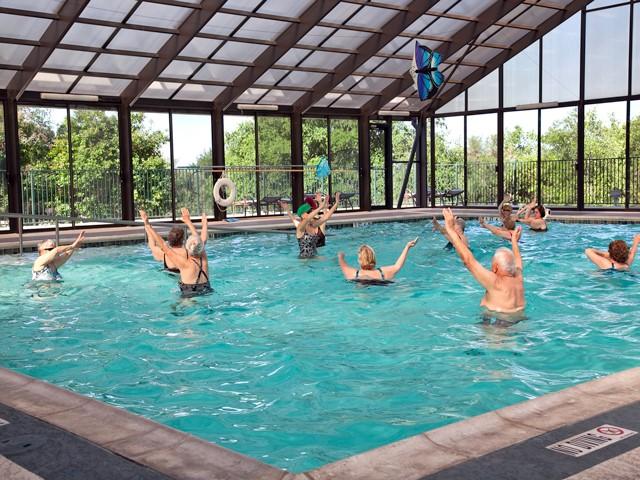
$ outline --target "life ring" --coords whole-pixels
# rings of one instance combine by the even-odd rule
[[[234,203],[236,196],[237,191],[235,185],[231,179],[224,177],[220,177],[216,182],[213,188],[213,192],[214,198],[217,204],[221,207],[225,208],[230,206]],[[226,187],[228,192],[226,198],[224,198],[220,195],[222,187]]]

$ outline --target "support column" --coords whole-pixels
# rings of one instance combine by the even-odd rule
[[[435,130],[436,126],[436,118],[431,116],[430,128],[429,132],[430,136],[430,189],[431,195],[427,195],[430,197],[430,202],[431,207],[435,207],[436,175],[436,134]]]
[[[119,149],[120,155],[120,172],[121,190],[122,212],[122,219],[131,221],[135,220],[134,197],[133,174],[132,149],[131,136],[131,114],[130,107],[126,104],[121,104],[118,108]]]
[[[576,160],[577,180],[577,206],[578,210],[584,210],[584,184],[585,174],[584,165],[585,147],[584,138],[585,116],[585,105],[584,101],[585,95],[585,61],[586,41],[585,37],[586,29],[586,9],[583,9],[581,15],[581,33],[580,56],[580,95],[578,104],[577,133],[577,156]]]
[[[222,176],[222,172],[221,172],[225,165],[224,150],[224,120],[223,111],[217,108],[213,110],[212,117],[212,166],[214,167],[213,176],[214,185],[217,180]],[[216,203],[214,199],[212,199],[214,210],[214,216],[215,220],[222,220],[226,218],[226,210],[221,210]]]
[[[301,112],[293,112],[291,119],[291,162],[293,170],[299,170],[300,172],[295,171],[291,174],[292,188],[292,208],[294,211],[297,206],[301,205],[304,199],[304,173],[300,173],[303,171],[303,139],[302,116]]]
[[[505,193],[504,188],[504,169],[504,117],[503,80],[503,69],[501,65],[499,69],[499,109],[497,115],[497,194],[496,205],[498,205],[502,202]],[[514,196],[516,192],[508,192],[513,194]],[[517,189],[516,184],[513,188]]]
[[[370,172],[371,168],[370,161],[370,145],[369,122],[369,117],[365,115],[358,117],[358,135],[359,157],[359,200],[360,210],[367,211],[371,211]]]
[[[8,203],[9,213],[22,213],[22,204],[19,147],[17,105],[16,100],[10,98],[5,102],[4,117],[5,143],[6,157],[6,175],[8,191]],[[14,232],[18,230],[18,219],[13,218],[9,220],[10,231]]]
[[[427,177],[428,173],[427,152],[427,125],[428,121],[425,116],[421,116],[418,121],[418,124],[416,130],[416,135],[418,135],[417,153],[417,161],[416,174],[418,179],[416,205],[421,208],[424,208],[428,206],[428,197],[427,193],[428,189],[428,184]]]

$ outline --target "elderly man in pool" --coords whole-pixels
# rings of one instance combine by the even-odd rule
[[[522,312],[525,307],[523,276],[523,265],[518,243],[522,231],[521,226],[511,232],[511,250],[504,248],[497,249],[493,257],[490,270],[482,266],[474,257],[472,253],[460,237],[455,228],[455,218],[450,208],[443,210],[446,230],[456,251],[467,268],[479,284],[485,288],[486,292],[481,302],[481,306],[492,312],[512,314]]]

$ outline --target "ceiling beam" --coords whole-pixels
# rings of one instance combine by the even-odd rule
[[[406,6],[406,11],[402,11],[395,14],[380,31],[371,34],[358,49],[358,54],[350,55],[337,66],[333,74],[325,76],[314,86],[314,92],[303,95],[294,105],[294,110],[304,112],[330,92],[388,43],[395,38],[438,2],[436,0],[414,0]]]
[[[34,47],[25,60],[22,65],[22,70],[17,73],[9,83],[6,89],[10,97],[19,99],[33,79],[45,63],[57,45],[66,34],[71,26],[89,2],[89,0],[66,0],[60,9],[55,20],[52,20],[40,39],[40,46]]]
[[[180,52],[212,18],[220,9],[226,0],[203,0],[199,6],[200,8],[193,10],[178,29],[176,34],[169,39],[158,52],[158,57],[151,60],[147,64],[139,74],[138,79],[130,83],[121,94],[122,101],[130,106],[134,104],[143,93],[168,66]]]
[[[495,2],[480,15],[477,22],[469,23],[463,27],[451,37],[451,41],[442,45],[438,50],[442,57],[443,61],[465,46],[476,41],[481,34],[515,8],[519,6],[522,2],[518,0],[500,0]],[[364,105],[362,109],[364,113],[369,114],[378,110],[412,86],[414,82],[407,70],[403,79],[394,81],[382,91],[382,95],[371,100]]]
[[[338,4],[340,0],[316,0],[299,18],[299,22],[290,24],[277,38],[274,45],[267,48],[255,61],[253,66],[244,70],[233,82],[233,87],[227,88],[216,97],[215,104],[224,110],[249,88],[289,50],[295,46],[318,22]]]
[[[524,36],[512,45],[511,49],[503,51],[490,60],[482,69],[478,69],[466,77],[458,84],[452,87],[440,97],[423,109],[422,112],[427,113],[435,112],[440,106],[444,105],[466,89],[480,80],[488,74],[499,67],[556,27],[590,3],[591,0],[575,0],[566,6],[564,10],[559,10],[540,25],[537,30]]]

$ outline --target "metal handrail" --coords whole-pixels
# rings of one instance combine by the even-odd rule
[[[45,215],[38,215],[14,213],[0,213],[0,218],[14,218],[18,220],[19,255],[23,254],[23,219],[46,220],[55,222],[55,232],[56,244],[60,244],[60,238],[59,223],[101,223],[113,225],[131,226],[144,227],[144,223],[140,221],[133,221],[113,219],[88,218],[84,217],[69,217]],[[212,233],[221,232],[256,233],[274,233],[291,235],[290,231],[285,230],[254,228],[243,228],[215,226],[209,229]],[[183,222],[153,222],[153,226],[158,226],[170,228]]]

